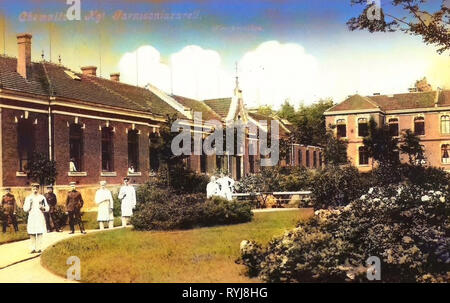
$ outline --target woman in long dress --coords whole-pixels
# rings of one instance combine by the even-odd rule
[[[45,212],[49,211],[49,206],[44,196],[38,193],[39,189],[39,184],[33,182],[32,187],[32,193],[26,197],[25,202],[23,207],[24,211],[29,213],[28,218],[27,227],[27,231],[30,236],[31,246],[31,253],[41,253],[42,249],[42,245],[43,235],[47,232],[47,228],[44,213]]]
[[[106,188],[106,181],[100,181],[101,188],[96,191],[95,198],[95,202],[98,206],[98,213],[97,220],[99,223],[99,227],[102,231],[104,228],[104,223],[109,221],[109,228],[113,228],[114,219],[113,212],[113,200],[111,192]]]

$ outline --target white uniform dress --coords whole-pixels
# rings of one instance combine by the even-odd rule
[[[220,191],[219,184],[215,182],[217,181],[212,181],[207,184],[206,192],[207,190],[207,197],[208,199],[214,196],[216,196],[220,195]]]
[[[44,196],[39,194],[32,194],[27,196],[23,207],[24,211],[29,213],[28,217],[27,228],[27,232],[31,235],[44,234],[47,232],[47,228],[45,219],[43,211],[39,208],[44,207],[45,211],[49,211],[49,206]]]
[[[220,182],[221,188],[221,196],[225,198],[230,201],[232,200],[232,194],[234,190],[234,183],[235,183],[233,179],[227,176],[226,176],[219,179],[218,182]]]
[[[134,187],[130,185],[125,186],[125,185],[120,188],[120,189],[118,197],[121,201],[121,213],[122,217],[128,217],[132,216],[133,212],[133,210],[136,206],[136,195]]]
[[[99,189],[96,191],[95,198],[95,202],[98,206],[98,214],[97,221],[107,221],[114,220],[114,218],[112,210],[114,203],[113,205],[113,200],[111,192],[107,189]]]

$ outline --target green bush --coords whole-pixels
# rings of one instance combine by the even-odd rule
[[[353,200],[361,196],[366,188],[367,184],[360,182],[360,174],[356,168],[349,165],[343,166],[329,166],[324,169],[317,172],[312,178],[310,187],[312,192],[312,198],[315,209],[326,208],[346,205]]]
[[[181,195],[167,189],[157,189],[146,183],[138,189],[139,204],[131,220],[131,224],[138,230],[161,230],[188,229],[203,226],[210,226],[224,224],[233,224],[251,221],[252,215],[250,204],[244,202],[230,201],[216,197],[207,201],[205,194],[185,194]]]
[[[246,241],[241,244],[241,262],[248,267],[249,273],[267,282],[319,282],[368,281],[366,277],[366,260],[371,256],[379,257],[381,261],[381,282],[450,282],[450,191],[430,191],[415,185],[393,185],[373,188],[356,200],[344,207],[332,210],[322,210],[316,211],[315,217],[309,221],[300,223],[298,227],[273,240],[264,249],[256,243]]]

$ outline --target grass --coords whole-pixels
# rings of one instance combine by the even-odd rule
[[[41,258],[42,265],[58,275],[65,276],[68,268],[66,261],[69,256],[78,256],[81,261],[81,276],[82,282],[94,283],[99,282],[129,282],[140,283],[163,282],[201,282],[205,283],[216,282],[260,282],[246,277],[244,266],[236,264],[235,260],[239,257],[239,246],[242,239],[255,240],[261,243],[267,243],[273,236],[280,235],[286,230],[294,227],[299,220],[303,220],[312,215],[312,211],[303,209],[283,212],[256,213],[252,222],[243,224],[194,229],[185,231],[155,232],[140,232],[129,229],[121,229],[108,232],[102,232],[74,238],[58,243],[44,252]]]
[[[5,233],[0,232],[0,245],[3,244],[19,241],[28,239],[29,237],[26,228],[26,224],[19,224],[19,232],[15,233],[11,224]],[[93,229],[97,229],[99,228],[97,220],[97,212],[84,212],[82,219],[86,230]],[[114,226],[121,226],[121,221],[120,217],[116,217],[114,221]],[[67,224],[64,228],[64,230],[70,230],[67,220]],[[78,230],[78,225],[76,225],[74,229]]]

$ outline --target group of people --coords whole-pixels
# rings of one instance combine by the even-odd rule
[[[34,182],[31,186],[31,194],[26,197],[23,207],[23,211],[28,212],[27,232],[30,236],[31,244],[31,253],[40,253],[42,249],[42,238],[45,233],[55,231],[60,232],[63,222],[58,222],[57,214],[57,197],[53,191],[53,186],[47,186],[47,192],[43,195],[39,194],[40,185]],[[100,186],[95,195],[95,202],[98,207],[97,221],[99,222],[99,227],[102,231],[106,222],[109,228],[113,228],[114,222],[114,217],[113,213],[114,203],[111,191],[106,188],[107,182],[101,181]],[[86,234],[81,216],[81,212],[84,202],[81,194],[76,188],[76,182],[70,182],[70,189],[67,194],[66,203],[66,213],[69,219],[70,234],[75,234],[75,224],[78,224],[81,233]],[[124,227],[128,224],[131,217],[136,206],[136,195],[134,187],[129,184],[129,178],[125,177],[123,181],[123,185],[120,189],[118,197],[121,201],[121,206],[122,226]],[[1,203],[4,217],[3,224],[3,232],[5,233],[9,224],[13,225],[15,232],[18,232],[17,216],[17,204],[14,196],[11,192],[11,188],[6,188],[6,193],[2,198]]]
[[[230,201],[232,200],[232,195],[234,192],[234,185],[235,181],[227,175],[221,174],[221,175],[218,179],[214,176],[211,177],[210,181],[207,185],[207,197],[208,199],[214,196],[217,196],[222,197]]]

